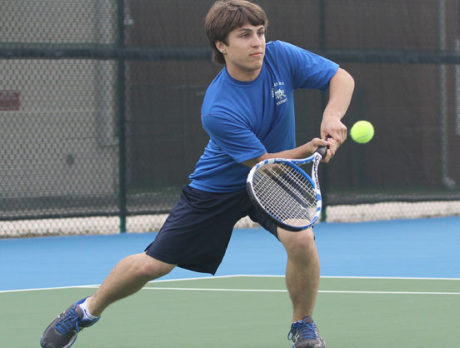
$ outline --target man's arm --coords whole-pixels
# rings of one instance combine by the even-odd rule
[[[334,156],[337,150],[345,141],[347,137],[347,128],[341,121],[345,114],[350,104],[354,88],[354,81],[352,77],[348,72],[341,68],[340,67],[330,81],[329,86],[329,99],[324,111],[320,130],[322,139],[328,139],[331,157]]]
[[[271,158],[304,158],[310,156],[320,146],[329,146],[327,153],[323,160],[324,162],[328,162],[335,154],[338,148],[347,139],[347,127],[341,121],[345,114],[350,104],[354,88],[354,81],[350,74],[340,67],[331,79],[329,85],[329,100],[323,113],[323,117],[321,125],[321,139],[316,138],[296,148],[276,153],[268,153],[253,159],[243,162],[244,165],[251,167],[263,160]]]

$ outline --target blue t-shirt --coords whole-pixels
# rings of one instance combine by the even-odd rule
[[[230,76],[224,67],[207,88],[201,110],[202,124],[210,139],[190,178],[190,186],[207,192],[224,193],[237,191],[245,189],[246,177],[250,169],[241,162],[256,158],[266,153],[273,153],[296,148],[295,131],[294,98],[293,93],[294,89],[315,89],[324,90],[328,88],[330,80],[339,68],[337,64],[313,53],[282,41],[267,42],[263,65],[260,74],[255,80],[248,82],[237,81]]]

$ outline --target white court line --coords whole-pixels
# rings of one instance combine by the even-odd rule
[[[237,289],[215,288],[184,288],[162,287],[145,287],[144,290],[156,290],[189,291],[200,291],[223,292],[254,292],[277,293],[285,293],[288,291],[284,289]]]
[[[283,278],[285,275],[257,275],[239,274],[234,275],[210,276],[191,278],[165,279],[161,279],[148,282],[148,284],[161,283],[165,282],[186,281],[201,280],[214,279],[237,278],[243,277],[250,278],[250,277],[257,278]],[[321,278],[330,279],[384,279],[391,280],[446,280],[459,281],[460,278],[451,278],[407,277],[383,277],[361,276],[321,276]],[[25,292],[53,290],[67,289],[84,288],[96,288],[100,286],[100,284],[92,284],[90,285],[80,285],[56,287],[33,288],[23,289],[1,290],[0,289],[0,293]]]
[[[25,292],[42,291],[57,290],[68,289],[89,288],[96,288],[100,286],[100,284],[97,284],[93,285],[79,285],[73,286],[53,287],[38,288],[20,289],[4,290],[0,290],[0,294],[5,293]]]
[[[460,278],[438,277],[402,277],[380,276],[321,276],[321,278],[330,279],[372,279],[393,280],[451,280],[456,281],[460,280]]]
[[[0,293],[19,292],[37,291],[48,290],[72,289],[77,288],[98,288],[101,284],[91,284],[87,285],[78,285],[70,286],[54,287],[34,288],[20,289],[4,290],[0,290]],[[260,275],[262,276],[254,275],[255,276],[247,275],[229,275],[227,276],[208,276],[192,278],[165,279],[160,279],[148,282],[149,283],[168,282],[181,281],[200,280],[220,278],[224,278],[245,277],[243,276],[252,277],[280,277],[276,276]]]
[[[446,277],[409,277],[387,276],[332,276],[324,275],[320,278],[329,279],[369,279],[408,280],[452,280],[456,281],[460,280],[460,278]],[[242,278],[246,277],[253,278],[284,278],[284,275],[271,275],[249,274],[236,274],[234,275],[210,276],[191,278],[165,279],[160,279],[148,282],[150,283],[180,281],[200,280],[222,278]]]
[[[248,292],[271,293],[285,293],[288,291],[285,289],[236,289],[214,288],[184,288],[162,287],[147,287],[143,290],[159,290],[182,291],[201,291],[224,292]],[[319,293],[323,293],[344,294],[383,294],[406,295],[460,295],[460,292],[422,292],[400,291],[380,291],[338,290],[319,290]]]
[[[319,290],[319,293],[323,293],[344,294],[383,294],[406,295],[460,295],[460,292],[423,292],[401,291],[348,291],[342,290]]]

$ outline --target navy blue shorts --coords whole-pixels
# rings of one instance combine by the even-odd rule
[[[253,206],[249,199],[246,190],[232,193],[212,193],[194,189],[187,185],[183,189],[178,203],[173,209],[153,242],[145,250],[147,254],[163,262],[176,265],[182,268],[199,272],[215,274],[225,254],[234,226],[240,218],[247,216],[277,237],[277,226],[263,215],[260,211]]]

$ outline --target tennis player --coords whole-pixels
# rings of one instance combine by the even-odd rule
[[[292,340],[294,348],[321,348],[325,344],[312,318],[319,283],[320,267],[312,229],[295,232],[285,231],[264,218],[251,204],[245,189],[245,180],[251,166],[262,160],[273,157],[302,158],[309,156],[320,146],[330,146],[324,161],[328,162],[346,139],[347,129],[341,121],[348,108],[355,84],[351,76],[334,62],[288,43],[279,41],[266,43],[267,17],[262,8],[255,4],[244,0],[216,1],[208,12],[205,22],[206,31],[213,53],[214,61],[225,65],[208,87],[202,106],[202,124],[210,139],[190,178],[190,183],[184,187],[181,197],[152,243],[141,253],[129,256],[119,262],[94,294],[73,304],[50,324],[43,333],[40,344],[44,348],[60,348],[72,346],[80,330],[96,323],[108,305],[140,290],[147,282],[167,274],[176,266],[195,271],[215,274],[225,253],[234,226],[239,219],[246,216],[257,222],[281,242],[287,253],[286,282],[293,308],[292,322],[288,338]],[[320,136],[295,147],[294,89],[306,89],[329,90],[329,99],[322,116]]]

